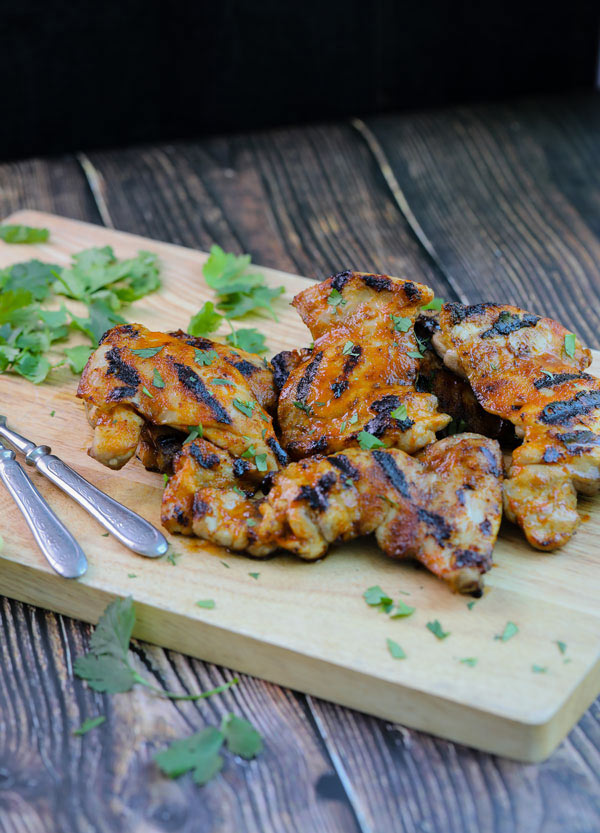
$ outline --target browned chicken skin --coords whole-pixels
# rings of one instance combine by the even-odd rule
[[[111,468],[121,468],[136,451],[145,423],[175,429],[185,437],[192,427],[215,445],[228,451],[235,458],[245,459],[250,477],[260,482],[266,471],[276,470],[287,462],[287,457],[277,440],[267,408],[273,408],[275,399],[271,370],[256,356],[207,339],[194,338],[180,332],[173,335],[149,331],[141,325],[131,324],[113,328],[107,332],[83,371],[77,395],[85,400],[90,421],[95,430],[90,455]],[[151,432],[145,436],[141,454],[152,467],[159,468],[167,461],[159,462]]]
[[[355,448],[326,457],[318,455],[291,464],[273,476],[268,496],[252,500],[239,489],[223,489],[212,486],[196,489],[192,503],[192,533],[223,546],[263,557],[281,548],[310,561],[322,557],[330,545],[374,532],[380,547],[392,558],[415,558],[459,592],[481,594],[484,573],[489,570],[501,516],[501,458],[497,442],[471,433],[445,439],[426,448],[416,460],[398,449],[365,451]],[[202,473],[193,474],[193,453],[182,451],[181,470],[170,480],[163,503],[163,517],[175,506],[190,506],[190,477],[204,478]],[[187,531],[185,524],[178,530],[176,517],[167,527],[174,531]]]
[[[434,340],[446,363],[468,379],[479,402],[485,410],[513,423],[523,442],[513,453],[512,464],[504,488],[504,503],[507,516],[522,527],[530,544],[540,550],[552,550],[566,544],[579,523],[576,507],[576,491],[593,495],[600,485],[600,380],[585,372],[591,361],[591,354],[563,327],[555,321],[528,313],[514,306],[493,304],[464,305],[445,304],[440,315],[440,332]]]
[[[353,272],[342,272],[305,290],[295,297],[293,303],[315,339],[313,349],[281,354],[273,359],[277,386],[281,387],[278,410],[282,444],[294,459],[318,453],[333,452],[356,445],[359,432],[364,430],[390,445],[412,454],[435,439],[435,432],[447,425],[451,417],[438,411],[436,397],[415,390],[419,353],[413,325],[421,306],[431,300],[434,293],[427,287],[388,276]]]

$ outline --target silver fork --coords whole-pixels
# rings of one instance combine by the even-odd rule
[[[0,415],[0,436],[8,441],[12,446],[25,455],[25,462],[33,466],[86,510],[106,529],[124,545],[138,554],[154,558],[162,556],[167,552],[169,544],[164,535],[145,519],[107,495],[84,478],[51,452],[50,446],[37,445],[6,426],[6,416]]]

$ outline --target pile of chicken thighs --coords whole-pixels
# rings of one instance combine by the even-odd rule
[[[120,469],[136,452],[146,468],[169,474],[162,501],[162,523],[171,532],[197,536],[259,558],[282,548],[310,561],[322,557],[330,545],[373,532],[380,548],[392,558],[414,558],[458,592],[481,595],[484,573],[490,569],[502,512],[520,526],[532,547],[549,551],[566,544],[578,525],[577,493],[594,494],[600,484],[600,381],[586,372],[592,357],[560,324],[509,305],[446,303],[439,312],[423,310],[434,297],[429,287],[383,275],[342,272],[301,292],[292,303],[315,339],[312,347],[279,353],[269,362],[233,347],[182,332],[156,333],[134,323],[109,329],[85,368],[78,389],[95,434],[89,455],[111,468]],[[513,454],[504,470],[502,450]]]

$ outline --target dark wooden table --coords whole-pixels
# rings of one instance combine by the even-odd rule
[[[226,249],[251,253],[255,262],[318,278],[345,268],[385,272],[429,283],[445,298],[473,301],[501,299],[558,317],[592,346],[600,346],[600,99],[591,95],[530,100],[227,137],[0,165],[0,216],[22,207],[37,208],[205,250],[216,241]],[[5,599],[0,601],[0,833],[260,831],[423,833],[596,833],[600,828],[600,699],[593,705],[553,756],[540,766],[524,765],[478,752],[248,677],[227,694],[199,704],[163,702],[143,691],[113,696],[96,695],[72,676],[72,659],[86,647],[89,626]],[[229,710],[252,720],[266,737],[266,752],[253,762],[229,762],[223,774],[201,790],[187,776],[173,783],[160,776],[151,760],[159,739],[193,733]],[[136,662],[159,682],[196,689],[230,680],[231,671],[150,646],[135,644]],[[107,724],[79,740],[70,733],[90,713],[107,714]]]

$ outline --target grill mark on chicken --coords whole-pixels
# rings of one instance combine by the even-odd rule
[[[107,398],[107,401],[112,402],[118,402],[124,399],[134,397],[137,393],[137,387],[130,387],[125,386],[116,388],[111,391]]]
[[[486,571],[491,567],[491,556],[485,553],[476,552],[471,550],[459,550],[461,549],[455,551],[454,558],[454,563],[457,568],[472,566],[483,566]]]
[[[199,494],[195,494],[193,502],[193,510],[194,516],[199,517],[203,517],[210,511],[210,507],[208,503],[204,500],[203,500]]]
[[[489,462],[490,466],[490,473],[495,477],[499,477],[502,473],[501,469],[498,464],[492,452],[487,448],[483,447],[481,450],[484,455]]]
[[[319,351],[315,355],[307,367],[304,374],[299,381],[296,390],[296,396],[297,400],[304,403],[310,391],[310,386],[316,375],[319,365],[323,358],[323,352]]]
[[[425,523],[431,531],[437,543],[441,546],[450,537],[452,529],[445,520],[438,514],[423,508],[419,507],[417,511],[419,519]]]
[[[248,461],[244,459],[240,458],[236,458],[233,463],[233,473],[236,478],[241,478],[245,473],[249,471],[250,465]]]
[[[334,473],[329,472],[325,474],[319,479],[314,487],[305,485],[302,486],[296,499],[298,501],[306,500],[312,509],[321,512],[325,512],[329,506],[328,494],[335,483],[337,479]]]
[[[214,396],[210,393],[198,375],[188,366],[175,361],[174,366],[177,372],[179,380],[182,384],[196,399],[209,407],[216,422],[223,424],[231,424],[232,420],[227,412]]]
[[[406,297],[409,301],[417,301],[421,296],[421,292],[416,284],[411,281],[406,281],[403,286],[403,290]]]
[[[387,395],[371,404],[370,410],[375,411],[376,416],[367,423],[364,430],[378,437],[382,435],[393,423],[403,431],[407,431],[415,424],[414,420],[408,418],[401,420],[391,416],[391,412],[397,408],[400,404],[400,398],[396,395]]]
[[[354,466],[352,464],[346,455],[340,453],[340,454],[327,458],[329,462],[345,475],[346,478],[350,478],[354,480],[360,480],[360,471]]]
[[[338,273],[331,278],[332,283],[331,284],[332,288],[339,292],[341,292],[344,286],[350,278],[353,272],[348,271],[344,271]]]
[[[553,447],[545,448],[542,458],[543,463],[554,463],[558,462],[562,455],[561,455],[560,451]]]
[[[273,378],[275,389],[279,393],[287,380],[291,369],[288,360],[291,351],[283,351],[271,358],[271,365],[273,369]]]
[[[219,456],[213,453],[204,453],[204,450],[195,444],[191,446],[190,452],[195,461],[204,469],[211,469],[218,465],[220,461]]]
[[[546,388],[551,388],[562,384],[569,381],[576,380],[592,381],[593,377],[584,372],[578,373],[573,373],[563,372],[561,373],[547,373],[541,378],[537,379],[533,382],[535,389],[540,390]]]
[[[556,435],[556,438],[568,446],[572,444],[576,444],[588,446],[600,445],[600,436],[599,436],[588,430],[580,430],[576,431]],[[574,452],[569,447],[569,451]]]
[[[167,334],[189,345],[201,350],[208,350],[213,348],[214,344],[211,340],[204,337],[192,336],[181,329],[176,331],[172,331]]]
[[[540,414],[540,420],[547,425],[566,425],[575,417],[586,414],[600,407],[600,391],[585,390],[577,392],[570,400],[552,402],[545,406]]]
[[[490,328],[481,333],[480,337],[483,339],[491,338],[500,335],[504,336],[523,328],[535,327],[539,321],[541,317],[526,313],[521,316],[518,314],[512,314],[505,310],[501,312],[496,320]]]
[[[266,440],[266,443],[273,453],[279,464],[283,466],[289,462],[287,453],[285,451],[281,446],[275,437],[271,437]]]
[[[486,518],[479,524],[479,528],[482,533],[487,536],[491,534],[492,528],[490,521]]]
[[[386,477],[399,494],[406,498],[409,498],[409,490],[405,475],[397,465],[392,455],[375,449],[372,453],[373,457],[384,473]]]
[[[342,380],[334,382],[330,386],[335,398],[339,398],[349,387],[349,381],[346,379],[342,379]]]
[[[114,376],[125,384],[129,388],[137,389],[140,383],[140,377],[136,369],[127,363],[122,357],[119,349],[113,346],[106,354],[106,360],[108,365],[106,373],[109,375]]]
[[[134,338],[138,335],[138,331],[133,324],[125,324],[119,326],[118,329],[119,333]],[[99,346],[103,344],[107,337],[109,333],[113,332],[117,328],[113,328],[104,332],[98,342]]]
[[[361,277],[364,284],[378,292],[390,290],[392,285],[390,279],[386,276],[371,274],[362,274]]]
[[[467,318],[484,313],[489,309],[497,307],[497,304],[489,303],[482,303],[471,305],[464,305],[457,302],[451,302],[444,305],[444,307],[450,313],[452,324],[456,325],[461,323]]]
[[[243,376],[247,378],[252,376],[259,368],[256,366],[245,360],[237,360],[231,357],[226,359],[228,362],[230,364],[238,370]]]

